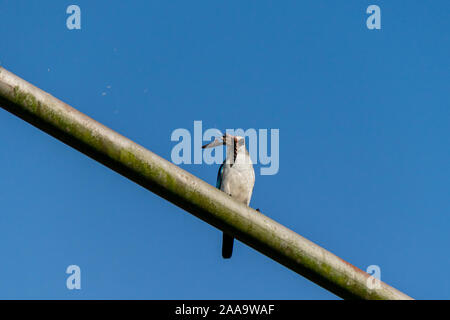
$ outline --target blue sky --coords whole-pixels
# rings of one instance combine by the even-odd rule
[[[382,280],[417,299],[449,299],[450,188],[449,19],[450,1],[226,1],[44,1],[0,0],[0,65],[168,160],[175,143],[169,140],[172,132],[179,127],[192,131],[194,120],[202,120],[204,128],[280,129],[280,171],[275,175],[260,176],[258,166],[251,206],[260,208],[265,214],[364,270],[370,265],[379,265]],[[0,298],[80,299],[338,299],[332,294],[237,241],[232,259],[226,262],[220,256],[221,232],[19,119],[0,108],[0,252]],[[218,165],[181,165],[186,170],[214,185]],[[367,30],[365,9],[372,3],[381,6],[381,30]],[[81,267],[81,290],[67,290],[65,269],[73,263]],[[81,30],[66,29],[66,8],[72,3],[81,7]]]

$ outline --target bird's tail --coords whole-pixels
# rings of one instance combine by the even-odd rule
[[[223,233],[222,251],[222,255],[224,259],[228,259],[231,258],[233,249],[234,238],[225,233]]]

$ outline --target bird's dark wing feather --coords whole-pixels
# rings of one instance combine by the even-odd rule
[[[221,188],[222,180],[222,175],[224,167],[224,164],[222,164],[219,169],[217,178],[216,187],[216,188],[220,189]]]

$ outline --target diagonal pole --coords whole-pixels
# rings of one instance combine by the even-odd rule
[[[236,201],[212,186],[89,117],[3,68],[0,66],[0,107],[10,112],[76,149],[210,224],[232,235],[244,243],[337,295],[347,299],[399,299],[404,300],[413,298],[380,281],[378,287],[372,289],[366,284],[371,280],[370,275],[266,216]]]

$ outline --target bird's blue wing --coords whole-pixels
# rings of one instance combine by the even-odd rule
[[[222,180],[222,176],[223,172],[224,164],[222,164],[219,169],[217,178],[216,187],[216,188],[220,189],[221,188]]]

